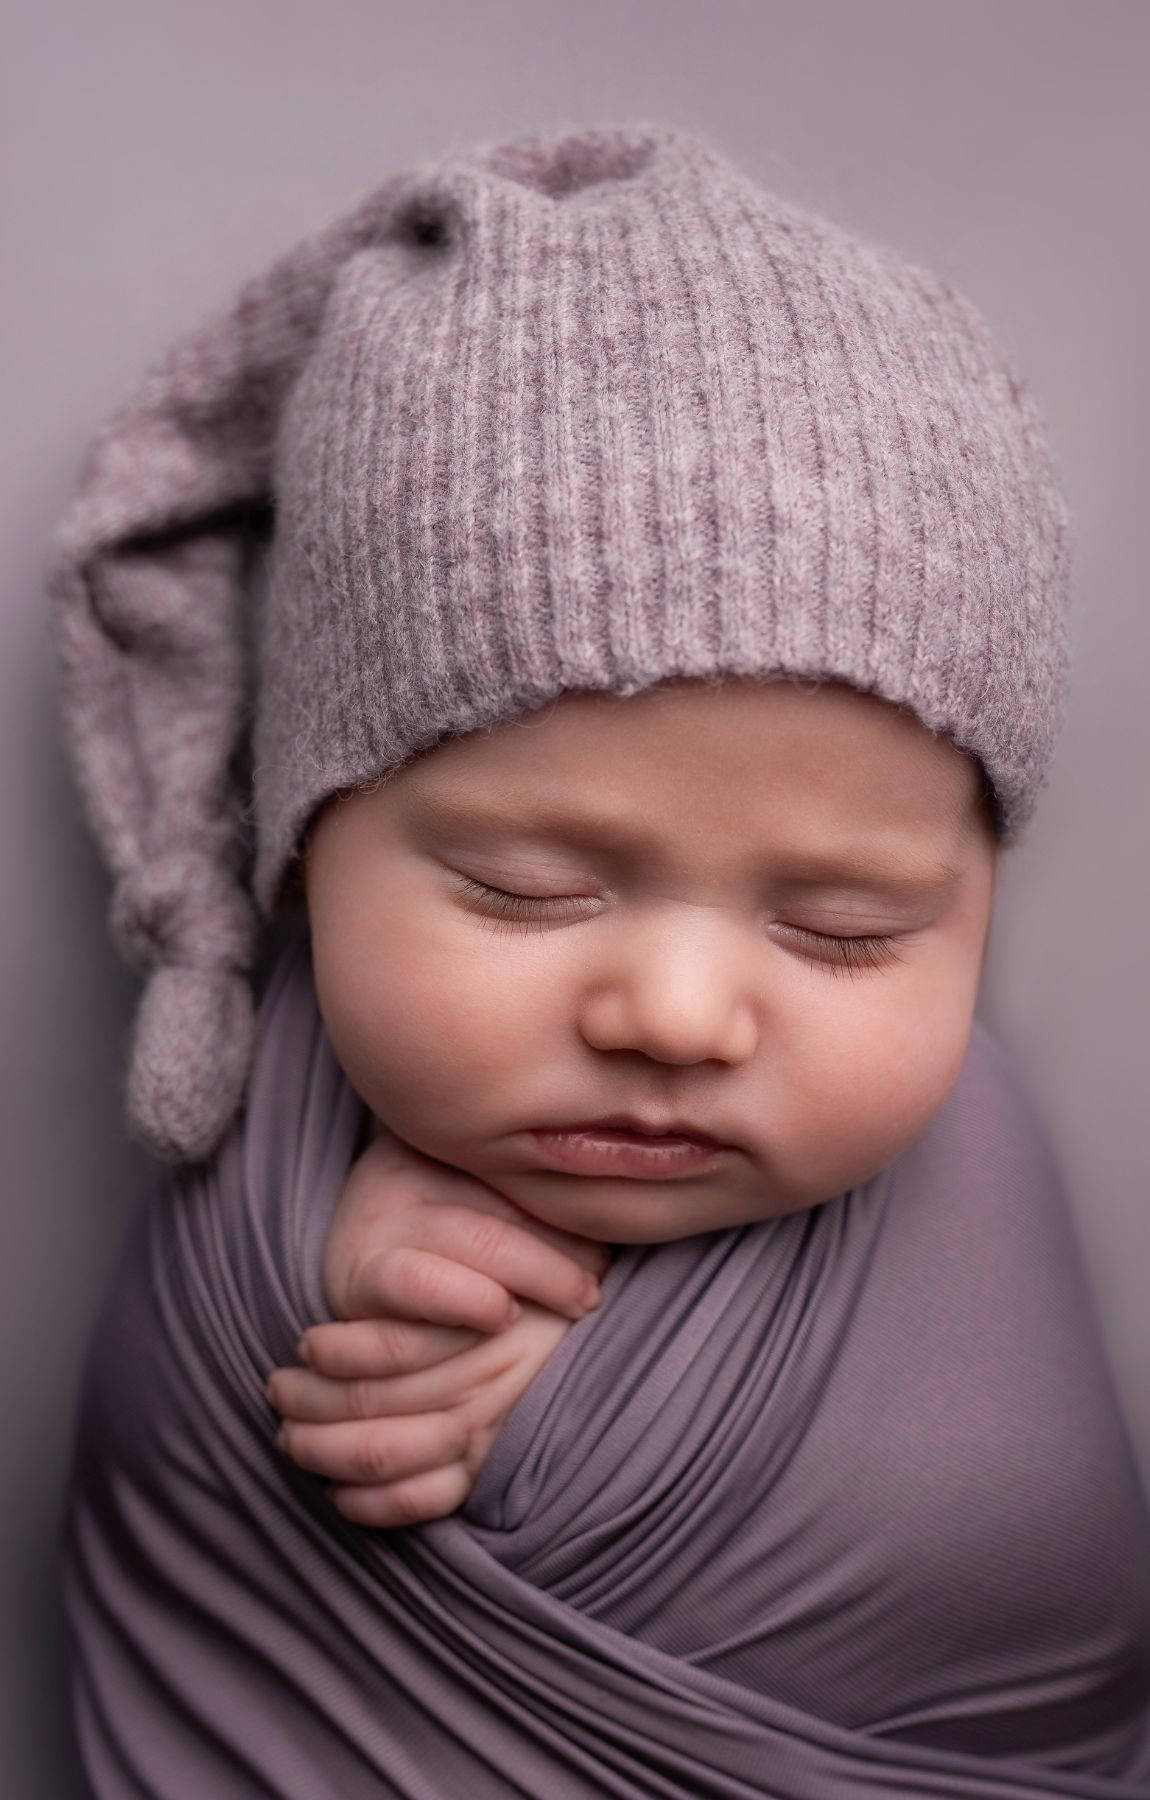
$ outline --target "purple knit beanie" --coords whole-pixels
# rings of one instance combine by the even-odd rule
[[[147,972],[126,1085],[130,1128],[164,1160],[194,1161],[212,1152],[241,1105],[254,1036],[250,969],[309,820],[330,795],[395,767],[442,738],[495,724],[572,689],[634,694],[668,677],[798,675],[843,681],[906,708],[977,758],[991,787],[1001,841],[1017,839],[1045,779],[1066,700],[1067,516],[1032,400],[973,307],[945,282],[759,188],[703,141],[643,123],[521,138],[420,166],[386,182],[328,230],[305,239],[158,365],[92,444],[75,499],[56,533],[50,583],[64,725],[88,818],[116,877],[109,921],[119,948]],[[266,591],[252,631],[251,549],[272,522]],[[252,765],[250,796],[236,772],[245,747]]]

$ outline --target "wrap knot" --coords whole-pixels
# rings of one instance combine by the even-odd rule
[[[109,912],[109,928],[123,957],[145,971],[162,966],[204,969],[246,969],[251,963],[258,923],[252,901],[226,867],[199,849],[173,849],[122,874],[114,889]]]

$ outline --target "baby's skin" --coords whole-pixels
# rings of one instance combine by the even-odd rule
[[[323,1276],[326,1299],[336,1320],[311,1327],[299,1342],[304,1366],[281,1367],[270,1376],[265,1397],[285,1418],[277,1442],[300,1466],[329,1480],[328,1496],[340,1512],[355,1523],[382,1528],[414,1524],[450,1513],[464,1504],[506,1416],[575,1321],[599,1304],[598,1282],[611,1262],[607,1248],[541,1223],[483,1183],[420,1154],[374,1122],[374,1136],[350,1171],[325,1241]]]
[[[447,1514],[465,1501],[504,1418],[587,1304],[580,1283],[605,1271],[609,1245],[652,1244],[757,1222],[817,1205],[872,1177],[917,1137],[951,1090],[965,1057],[991,920],[998,848],[975,760],[909,712],[845,685],[733,679],[717,685],[679,679],[635,695],[567,692],[539,713],[443,742],[370,785],[333,796],[309,829],[302,867],[317,1000],[333,1050],[374,1125],[352,1168],[325,1245],[324,1287],[332,1318],[305,1333],[308,1366],[273,1372],[267,1398],[284,1417],[287,1455],[330,1482],[337,1509],[364,1525],[396,1526]],[[576,1168],[548,1135],[620,1114],[709,1134],[721,1148],[703,1164],[636,1173],[634,1161]]]

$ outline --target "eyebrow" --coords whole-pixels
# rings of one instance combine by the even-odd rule
[[[624,853],[653,843],[650,835],[613,819],[587,817],[552,806],[537,806],[530,811],[506,811],[488,802],[465,801],[426,793],[418,801],[432,825],[440,829],[480,830],[561,842],[589,849],[611,848]],[[881,892],[942,892],[954,888],[962,880],[962,870],[946,859],[925,861],[914,855],[888,857],[862,846],[847,845],[831,851],[797,847],[780,853],[781,879],[792,890],[848,884]]]

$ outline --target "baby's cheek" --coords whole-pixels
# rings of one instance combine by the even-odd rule
[[[334,1052],[350,1081],[378,1118],[400,1135],[422,1118],[442,1113],[445,1106],[458,1108],[466,1065],[459,1033],[436,999],[434,985],[399,966],[391,965],[384,980],[345,985],[331,990],[322,1009]]]
[[[806,1179],[830,1195],[863,1182],[893,1161],[920,1135],[947,1097],[959,1073],[969,1035],[969,1023],[943,1018],[904,1029],[893,1028],[887,1033],[871,1032],[835,1062],[821,1095],[807,1096],[807,1115],[798,1145]]]

